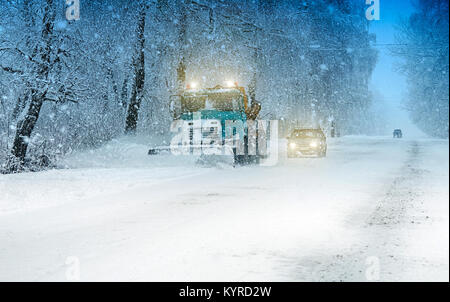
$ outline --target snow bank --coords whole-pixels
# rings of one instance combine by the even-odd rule
[[[74,168],[148,168],[174,166],[195,166],[195,158],[191,157],[173,156],[166,156],[162,155],[154,156],[149,156],[148,152],[150,148],[156,146],[159,142],[147,137],[121,137],[123,138],[113,140],[98,149],[75,152],[62,159],[58,164],[64,167],[73,169]]]
[[[57,164],[65,169],[54,170],[35,173],[26,173],[14,175],[0,175],[0,215],[13,212],[25,211],[94,198],[101,195],[118,193],[123,191],[141,187],[198,175],[208,171],[205,167],[196,165],[196,159],[191,157],[165,156],[149,156],[148,151],[151,144],[151,139],[135,138],[125,138],[114,140],[98,149],[75,152],[61,159]]]

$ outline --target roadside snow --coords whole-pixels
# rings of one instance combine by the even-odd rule
[[[279,163],[276,167],[212,168],[199,167],[188,160],[159,157],[148,158],[146,145],[116,142],[92,154],[77,154],[65,160],[72,169],[41,173],[0,176],[0,280],[67,281],[67,257],[79,258],[81,280],[108,281],[117,280],[140,281],[368,281],[377,274],[367,275],[373,259],[378,259],[380,280],[448,280],[448,141],[430,140],[393,140],[388,138],[347,137],[330,141],[329,156],[324,159],[286,159],[284,149]]]
[[[67,169],[42,172],[0,176],[0,214],[21,211],[26,211],[78,201],[88,200],[99,196],[113,194],[143,186],[154,185],[162,182],[178,180],[195,176],[207,172],[206,168],[196,166],[194,159],[186,157],[152,157],[148,156],[149,145],[128,139],[115,140],[99,149],[74,153],[61,160],[58,165]]]

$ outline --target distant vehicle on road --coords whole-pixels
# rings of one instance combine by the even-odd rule
[[[288,158],[292,158],[306,156],[310,156],[325,157],[327,153],[327,142],[326,137],[324,133],[321,129],[295,129],[288,138]]]
[[[393,137],[395,138],[399,138],[399,139],[403,137],[403,134],[401,129],[395,129],[393,133]]]

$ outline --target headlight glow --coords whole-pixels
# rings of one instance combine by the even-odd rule
[[[297,144],[295,143],[290,143],[289,146],[291,149],[295,149],[297,146]]]
[[[318,143],[316,142],[311,142],[310,145],[310,147],[315,148],[319,147],[318,146]]]
[[[198,87],[198,83],[196,82],[190,82],[192,83],[188,84],[187,89],[197,89]]]
[[[231,88],[235,87],[238,85],[233,81],[226,81],[225,83],[226,87]]]

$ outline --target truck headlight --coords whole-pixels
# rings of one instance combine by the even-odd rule
[[[310,145],[311,148],[317,148],[318,147],[318,143],[316,142],[311,142]]]
[[[297,144],[295,143],[290,143],[289,146],[291,149],[295,149],[297,146]]]
[[[225,84],[227,88],[233,88],[238,86],[237,83],[238,82],[230,81],[226,81]]]

